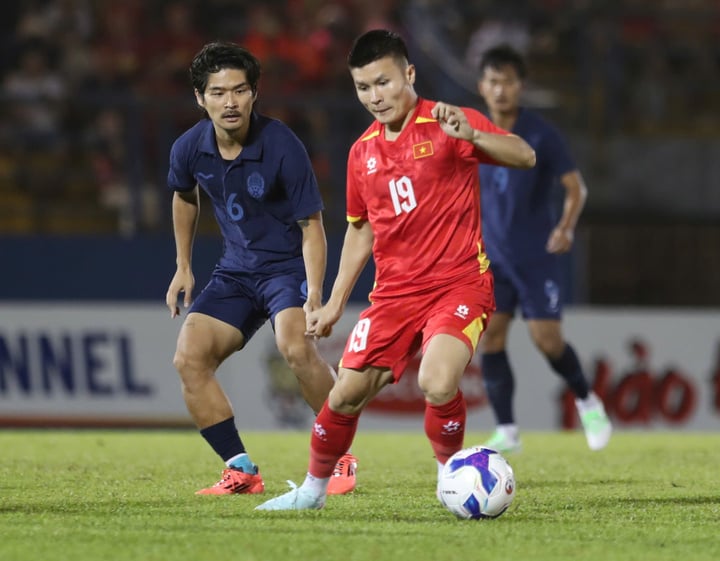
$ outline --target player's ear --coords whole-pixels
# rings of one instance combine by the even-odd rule
[[[414,85],[416,77],[416,70],[414,65],[409,63],[406,69],[406,77],[407,81],[410,85]]]
[[[196,89],[194,89],[194,92],[196,99],[197,104],[202,108],[204,108],[204,98],[202,93],[201,93]]]

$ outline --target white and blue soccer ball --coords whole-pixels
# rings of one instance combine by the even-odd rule
[[[461,519],[480,519],[495,518],[504,513],[513,501],[516,487],[513,470],[504,457],[494,450],[479,446],[475,446],[461,450],[448,459],[439,477],[437,495],[441,503],[453,514]]]

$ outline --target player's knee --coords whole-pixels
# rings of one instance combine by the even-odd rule
[[[178,349],[175,354],[173,358],[173,365],[180,375],[182,376],[184,372],[188,371],[190,367],[190,359],[187,353]]]
[[[494,328],[492,326],[482,334],[479,342],[479,346],[482,352],[487,353],[495,353],[504,350],[506,345],[506,333],[500,329]]]
[[[457,388],[450,391],[442,391],[424,392],[425,400],[432,405],[443,405],[447,403],[453,399],[457,392]]]
[[[534,342],[539,351],[544,355],[550,359],[555,359],[562,355],[565,344],[563,339],[554,333],[549,333],[545,334],[539,334],[534,337]]]
[[[180,376],[182,383],[186,389],[190,390],[206,382],[214,373],[214,368],[204,359],[192,353],[182,349],[178,349],[175,354],[173,360],[173,364]]]
[[[424,380],[420,382],[420,388],[424,395],[426,401],[434,405],[441,405],[451,400],[457,392],[458,388],[456,384],[450,380],[435,379],[433,380]]]
[[[293,343],[286,343],[278,345],[278,348],[291,370],[297,375],[307,370],[310,364],[312,356],[311,350],[307,344]]]
[[[348,387],[339,382],[332,389],[328,397],[328,405],[334,411],[346,415],[356,415],[360,413],[368,399],[369,391],[365,389],[361,388]]]
[[[482,353],[488,353],[488,354],[501,352],[501,351],[505,350],[505,342],[504,338],[500,337],[488,337],[487,335],[483,335],[480,340],[479,347]]]

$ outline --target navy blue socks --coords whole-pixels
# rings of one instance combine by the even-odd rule
[[[513,406],[514,386],[514,379],[511,367],[505,350],[494,353],[482,353],[481,358],[482,375],[487,393],[496,417],[497,425],[514,424]]]
[[[200,433],[219,456],[226,462],[235,457],[247,453],[241,440],[234,422],[234,417],[230,418],[200,430]]]
[[[570,344],[566,343],[563,353],[558,359],[548,361],[553,370],[564,379],[569,387],[578,399],[583,400],[587,398],[590,391],[588,382],[583,372],[582,367],[574,350]]]

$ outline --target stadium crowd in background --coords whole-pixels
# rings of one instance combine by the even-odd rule
[[[198,117],[192,101],[186,94],[187,73],[181,64],[207,40],[231,39],[257,52],[264,67],[264,110],[285,120],[308,146],[327,203],[342,209],[342,201],[332,201],[332,183],[342,181],[342,155],[354,136],[367,122],[354,106],[339,106],[334,93],[350,91],[343,58],[353,36],[378,26],[404,31],[417,64],[428,69],[420,88],[429,95],[467,104],[476,102],[473,79],[479,52],[502,37],[520,49],[534,69],[527,85],[528,103],[550,110],[559,124],[591,140],[590,163],[601,168],[612,161],[603,141],[611,134],[710,134],[718,128],[720,76],[720,11],[715,0],[629,0],[607,3],[578,0],[548,0],[507,3],[501,0],[385,0],[369,3],[362,0],[278,0],[262,2],[219,0],[167,0],[148,3],[140,0],[23,0],[5,5],[0,26],[0,193],[5,203],[0,215],[0,231],[10,233],[167,231],[162,195],[163,166],[173,137]],[[329,111],[343,111],[342,123],[335,123]],[[435,74],[437,66],[453,71]],[[328,223],[330,231],[343,225]]]

